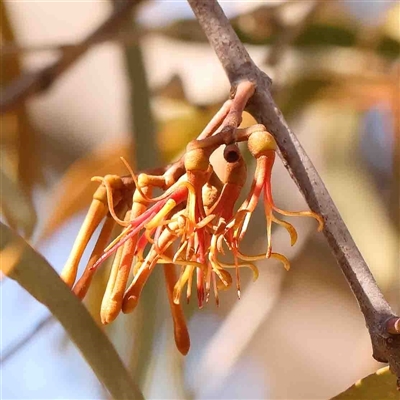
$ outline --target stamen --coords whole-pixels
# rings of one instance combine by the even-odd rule
[[[183,273],[177,283],[175,284],[173,294],[174,303],[179,305],[182,290],[185,284],[186,284],[193,274],[193,273],[196,268],[191,265],[187,265],[189,266],[186,266]],[[190,279],[190,283],[192,282]]]
[[[215,214],[212,214],[202,219],[202,221],[196,224],[195,227],[197,229],[201,229],[208,225],[216,216]]]
[[[216,275],[214,274],[212,274],[212,278],[213,284],[214,294],[217,307],[218,305],[219,307],[219,298],[217,284],[216,279]]]
[[[130,225],[129,227],[125,229],[111,242],[108,245],[104,250],[104,252],[106,252],[108,251],[119,242],[123,238],[129,233],[130,233],[132,229]]]
[[[151,230],[157,227],[162,221],[173,209],[177,205],[176,201],[172,199],[168,199],[165,204],[162,208],[154,217],[150,222],[143,226],[148,230]]]
[[[189,304],[191,296],[192,290],[193,278],[193,274],[192,272],[189,276],[187,283],[187,291],[186,296],[187,304]]]
[[[124,236],[121,240],[112,247],[103,253],[103,254],[97,261],[93,266],[92,269],[95,269],[102,263],[107,259],[116,251],[135,235],[143,228],[140,225],[135,228],[129,231],[129,233]]]
[[[238,258],[237,257],[235,253],[234,255],[235,275],[236,279],[236,285],[238,298],[240,299],[241,291],[240,279],[239,266]]]
[[[181,245],[175,254],[173,258],[173,261],[174,263],[185,249],[188,244],[187,240],[182,243],[181,241]]]

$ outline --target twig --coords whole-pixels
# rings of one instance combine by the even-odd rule
[[[0,114],[10,110],[16,107],[31,96],[46,90],[55,82],[57,78],[71,66],[84,54],[90,49],[93,44],[98,42],[98,39],[117,31],[120,25],[125,19],[133,7],[143,0],[120,0],[109,17],[96,29],[77,45],[69,48],[63,54],[57,61],[41,70],[24,74],[13,81],[1,92],[0,99]]]
[[[17,56],[24,54],[46,52],[63,52],[68,51],[73,48],[79,47],[81,43],[71,42],[49,43],[44,43],[33,45],[22,45],[11,42],[6,42],[0,46],[0,57],[10,57]],[[141,36],[138,32],[134,32],[130,29],[121,33],[108,32],[103,36],[97,36],[91,45],[97,45],[109,42],[114,42],[128,46],[138,43]]]
[[[373,356],[376,360],[389,363],[392,371],[400,380],[400,335],[393,335],[388,332],[386,321],[395,317],[392,310],[379,289],[367,265],[354,242],[335,205],[312,163],[294,134],[289,128],[280,111],[274,102],[270,93],[271,79],[254,64],[245,48],[237,36],[216,0],[188,0],[201,26],[223,66],[233,88],[241,81],[245,80],[253,82],[256,86],[255,94],[249,101],[248,107],[257,121],[265,125],[275,137],[280,149],[285,166],[302,192],[310,208],[323,216],[325,223],[324,233],[331,248],[358,302],[365,319],[371,338],[373,350]]]

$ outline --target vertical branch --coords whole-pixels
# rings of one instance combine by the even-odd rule
[[[392,370],[400,378],[400,337],[391,337],[387,330],[386,321],[391,317],[395,317],[389,305],[383,296],[372,275],[315,168],[294,134],[290,129],[271,96],[270,91],[271,79],[256,67],[245,48],[237,36],[216,0],[188,0],[202,28],[225,70],[231,84],[234,88],[242,80],[252,81],[256,86],[255,94],[248,104],[249,109],[257,120],[266,126],[275,137],[280,149],[285,166],[302,192],[308,204],[312,210],[321,214],[325,221],[324,233],[331,248],[355,296],[364,315],[370,334],[375,358],[379,361],[388,362],[391,366]]]
[[[130,106],[132,122],[132,130],[134,135],[135,147],[135,164],[138,169],[146,169],[156,164],[159,158],[156,139],[156,128],[154,119],[152,114],[150,100],[150,95],[141,46],[140,41],[138,41],[125,48],[124,54],[130,85]],[[131,31],[138,32],[134,15],[129,20],[125,26],[129,26]]]

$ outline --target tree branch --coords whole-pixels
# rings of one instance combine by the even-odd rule
[[[304,196],[310,208],[323,216],[325,223],[324,233],[337,261],[345,276],[358,302],[365,319],[371,338],[374,358],[379,361],[389,363],[392,371],[400,379],[400,335],[393,334],[394,329],[389,333],[387,321],[397,319],[378,287],[367,265],[352,238],[325,186],[307,155],[296,137],[288,126],[270,93],[271,79],[255,65],[245,48],[237,36],[216,0],[188,0],[200,24],[222,65],[234,90],[240,81],[246,80],[254,83],[256,87],[255,93],[248,103],[248,108],[257,121],[265,125],[270,132],[274,135],[280,149],[284,164]]]
[[[34,72],[29,72],[19,77],[13,81],[1,92],[0,99],[0,114],[4,113],[15,108],[30,97],[46,90],[53,84],[56,79],[70,67],[96,43],[104,37],[109,35],[117,31],[121,23],[130,15],[129,11],[143,0],[119,0],[110,16],[96,29],[77,45],[68,47],[57,61],[41,70]]]

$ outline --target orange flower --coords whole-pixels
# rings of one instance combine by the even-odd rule
[[[290,236],[292,246],[297,242],[297,232],[293,225],[275,216],[273,211],[286,216],[306,216],[314,218],[319,222],[318,231],[322,231],[323,223],[322,217],[311,211],[297,211],[295,212],[285,211],[275,206],[272,196],[271,180],[272,168],[274,163],[277,147],[275,140],[272,135],[264,129],[251,133],[248,139],[248,147],[250,152],[256,159],[256,168],[251,190],[246,200],[239,208],[235,216],[228,225],[225,236],[232,251],[237,258],[248,261],[254,261],[266,258],[275,258],[281,261],[287,270],[290,268],[290,262],[281,254],[272,252],[272,223],[274,222],[284,227],[288,232]],[[266,253],[254,256],[247,256],[242,254],[239,249],[239,245],[247,230],[250,219],[262,194],[263,198],[267,226],[267,236],[268,244]]]
[[[94,181],[101,182],[62,275],[66,282],[81,299],[85,296],[95,271],[105,260],[115,255],[101,308],[101,321],[105,324],[112,322],[120,312],[128,313],[135,309],[147,280],[158,264],[163,264],[169,302],[174,323],[174,333],[178,349],[184,354],[189,350],[190,342],[180,302],[182,293],[185,289],[187,302],[191,297],[193,281],[196,281],[197,299],[200,309],[209,300],[212,290],[217,304],[219,304],[219,291],[229,289],[233,282],[229,269],[235,269],[236,289],[240,298],[240,268],[251,268],[255,280],[260,272],[252,262],[266,258],[275,258],[283,262],[285,268],[289,269],[289,261],[281,254],[272,251],[272,222],[277,223],[287,229],[293,246],[297,239],[297,233],[293,225],[277,217],[276,213],[288,216],[310,216],[319,221],[319,231],[323,227],[322,217],[310,211],[290,212],[281,210],[274,204],[271,186],[271,174],[277,147],[274,139],[261,124],[247,129],[233,129],[214,133],[216,121],[206,134],[200,134],[201,139],[190,142],[183,158],[166,169],[163,175],[141,174],[137,177],[125,162],[131,175],[131,185],[127,186],[127,179],[114,176],[94,177]],[[244,255],[240,249],[240,244],[248,228],[251,217],[261,197],[263,201],[267,226],[267,249],[262,255]],[[256,168],[252,186],[246,200],[238,208],[236,204],[246,181],[246,165],[235,142],[244,140],[248,142],[249,151],[256,160]],[[106,219],[89,262],[82,276],[74,286],[79,261],[92,234],[103,218]],[[225,174],[221,182],[214,172],[210,160],[211,154],[219,147],[225,144]],[[233,254],[233,263],[221,262],[220,255],[226,254],[226,248]],[[122,232],[107,246],[113,230],[118,224]],[[157,197],[151,197],[154,188],[160,188],[165,192]],[[175,277],[175,266],[180,266],[180,277]]]

